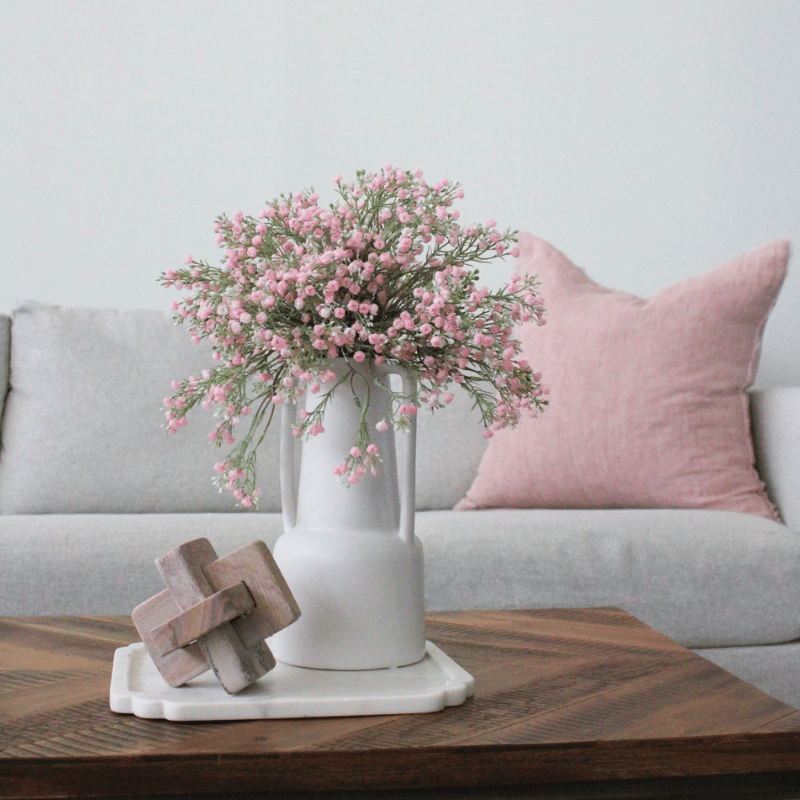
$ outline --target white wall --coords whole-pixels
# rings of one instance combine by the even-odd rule
[[[495,216],[501,225],[524,228],[548,239],[604,284],[646,295],[776,237],[800,241],[800,6],[798,0],[364,0],[0,0],[0,313],[24,297],[68,305],[167,308],[174,295],[155,284],[160,271],[181,264],[186,253],[217,260],[211,225],[220,212],[254,211],[277,194],[312,185],[328,197],[330,176],[391,163],[464,183],[463,221]],[[800,384],[800,267],[795,262],[766,332],[758,384]]]

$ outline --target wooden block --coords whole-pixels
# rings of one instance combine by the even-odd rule
[[[245,647],[229,622],[225,623],[198,639],[199,646],[226,692],[233,694],[253,683],[275,666],[275,660],[263,641],[250,647]],[[158,559],[156,565],[174,599],[181,611],[186,611],[215,592],[205,575],[204,567],[218,559],[216,552],[207,539],[201,538],[181,545]]]
[[[136,607],[132,613],[132,619],[159,672],[169,685],[175,687],[180,686],[208,670],[210,666],[200,646],[195,644],[168,654],[162,655],[154,643],[152,631],[179,613],[180,609],[169,590],[165,590]]]
[[[158,670],[171,686],[180,686],[211,667],[227,692],[235,693],[251,684],[275,666],[275,661],[264,640],[300,617],[300,610],[275,561],[264,543],[257,540],[220,559],[208,540],[203,538],[185,543],[156,560],[156,565],[168,589],[136,607],[133,613],[134,622]]]
[[[239,582],[214,594],[164,623],[150,632],[155,648],[163,656],[182,648],[199,639],[224,623],[229,622],[255,608],[255,602],[245,583]]]
[[[266,545],[260,541],[254,541],[205,566],[203,570],[214,590],[219,591],[243,580],[255,602],[255,608],[248,614],[232,621],[232,626],[246,647],[251,647],[295,621],[300,615],[300,610],[273,557]]]

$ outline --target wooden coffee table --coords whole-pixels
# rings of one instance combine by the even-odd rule
[[[107,706],[113,651],[139,639],[129,619],[106,617],[0,618],[0,798],[33,797],[277,793],[366,789],[365,799],[379,796],[378,791],[404,787],[474,787],[528,785],[548,794],[556,786],[576,797],[612,796],[608,786],[640,787],[649,795],[680,791],[680,786],[726,785],[744,793],[759,788],[776,792],[800,787],[800,713],[687,650],[617,608],[439,613],[429,616],[428,637],[476,678],[475,696],[461,705],[430,714],[210,723],[175,723],[114,714]]]

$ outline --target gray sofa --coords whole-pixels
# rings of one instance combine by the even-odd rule
[[[28,304],[0,322],[0,398],[3,415],[0,473],[0,615],[83,614],[125,614],[162,587],[152,561],[180,542],[206,535],[221,554],[257,538],[272,546],[280,533],[277,431],[271,432],[258,462],[263,494],[260,511],[235,510],[230,494],[219,494],[210,479],[218,454],[206,441],[214,419],[202,411],[177,436],[163,436],[162,397],[172,394],[170,383],[203,368],[211,357],[163,312],[70,309]],[[800,707],[800,388],[775,388],[751,393],[758,468],[787,525],[754,516],[726,512],[664,509],[452,511],[470,486],[486,442],[464,392],[444,411],[419,415],[416,530],[425,547],[428,610],[618,605],[678,641],[788,703]]]

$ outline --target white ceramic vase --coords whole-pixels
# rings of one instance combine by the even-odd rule
[[[419,662],[425,655],[423,551],[414,529],[415,424],[397,435],[403,446],[396,448],[393,428],[380,432],[376,424],[388,418],[389,396],[376,382],[388,387],[392,371],[402,376],[404,396],[409,396],[410,385],[406,374],[368,360],[360,363],[332,358],[329,366],[338,376],[347,375],[324,411],[324,432],[303,442],[298,484],[295,488],[294,452],[295,440],[291,433],[296,407],[284,408],[281,442],[281,484],[284,532],[275,545],[274,556],[301,610],[300,619],[271,638],[270,645],[276,658],[285,663],[314,669],[367,670],[401,666]],[[378,446],[381,460],[379,476],[363,476],[357,484],[345,487],[332,470],[344,461],[354,443],[362,412],[354,396],[363,404],[368,401],[367,423],[372,441]],[[312,410],[320,400],[319,395],[307,394],[306,409]]]

